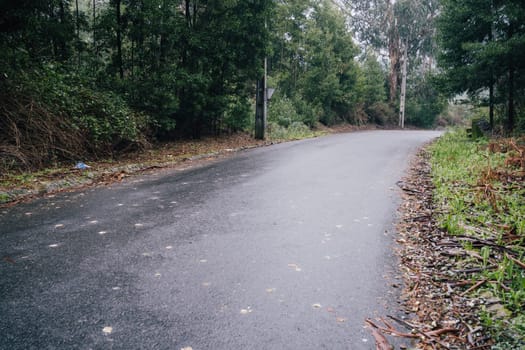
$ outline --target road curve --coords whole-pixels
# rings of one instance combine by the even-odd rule
[[[58,195],[0,211],[0,349],[375,349],[374,340],[364,326],[364,318],[396,312],[396,261],[392,251],[395,234],[393,228],[400,195],[396,186],[416,149],[440,133],[425,131],[375,131],[335,135],[252,150],[197,168],[181,171],[169,170],[130,179],[120,184]]]

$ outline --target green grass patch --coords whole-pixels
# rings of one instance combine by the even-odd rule
[[[294,122],[288,126],[283,126],[276,123],[270,122],[267,129],[268,133],[268,139],[274,141],[282,141],[297,140],[316,137],[326,135],[326,132],[322,131],[316,131],[311,129],[306,125],[300,122]]]
[[[452,235],[469,237],[463,248],[473,251],[479,257],[476,263],[485,270],[472,278],[487,281],[482,288],[475,291],[478,296],[483,294],[492,296],[502,307],[496,316],[487,306],[482,318],[485,324],[492,332],[495,339],[507,349],[514,349],[514,344],[525,344],[525,269],[522,264],[525,258],[525,176],[524,161],[525,141],[517,139],[503,139],[493,140],[483,139],[471,140],[464,130],[456,130],[445,135],[430,147],[432,158],[432,176],[435,187],[434,196],[438,225]]]

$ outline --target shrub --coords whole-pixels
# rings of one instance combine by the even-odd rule
[[[236,132],[240,131],[245,130],[250,126],[250,119],[252,119],[253,114],[251,106],[247,98],[243,97],[234,96],[230,96],[228,105],[224,114],[224,123],[226,128],[228,132]]]
[[[1,167],[34,169],[66,160],[71,161],[82,159],[111,156],[116,151],[139,147],[143,147],[146,143],[142,135],[147,126],[146,118],[130,109],[123,99],[113,93],[97,91],[74,75],[62,74],[57,67],[47,66],[37,71],[13,75],[0,82],[0,112],[2,116],[0,126],[3,132],[0,138]]]
[[[269,104],[268,117],[268,121],[278,124],[278,125],[286,128],[290,126],[293,122],[301,120],[300,116],[297,111],[292,101],[288,97],[284,96],[283,97],[275,96]]]
[[[384,102],[376,102],[369,106],[366,110],[370,121],[376,124],[381,125],[389,125],[394,123],[395,116],[395,112],[388,103]]]
[[[310,128],[301,122],[296,121],[291,124],[288,128],[280,125],[274,122],[268,122],[268,138],[272,140],[294,140],[312,137],[316,135]]]

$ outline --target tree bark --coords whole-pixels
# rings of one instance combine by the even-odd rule
[[[122,80],[124,77],[123,63],[122,56],[122,39],[121,16],[121,0],[115,0],[115,6],[117,26],[116,28],[117,42],[117,64],[119,72],[119,76]]]
[[[494,90],[495,82],[493,68],[491,65],[490,70],[489,93],[489,122],[492,131],[494,128]],[[493,31],[494,21],[492,18],[494,15],[494,8],[493,1],[491,1],[490,8],[491,19],[490,24],[489,37],[489,42],[492,43],[493,41]]]
[[[97,47],[96,34],[96,0],[92,0],[92,35],[93,55],[93,64],[92,62],[93,74],[95,75],[97,71],[98,51]]]
[[[67,57],[67,49],[66,40],[63,38],[58,39],[60,40],[58,44],[59,52],[59,59],[63,61],[65,61]],[[65,6],[63,1],[59,1],[59,17],[60,25],[62,26],[61,30],[65,30],[65,25],[66,21],[65,14]]]
[[[514,81],[515,77],[514,66],[512,58],[512,56],[509,60],[509,75],[508,90],[509,88],[508,95],[508,130],[509,132],[513,131],[515,122],[515,118],[514,95]]]
[[[404,129],[405,121],[405,110],[406,88],[407,72],[408,50],[408,43],[406,43],[404,48],[402,68],[402,82],[401,86],[400,105],[400,115],[399,126]]]
[[[76,41],[77,45],[76,46],[78,58],[78,69],[80,69],[81,62],[80,43],[80,34],[79,7],[78,0],[75,0],[75,4],[76,24]]]
[[[494,79],[492,73],[491,74],[491,79],[489,89],[489,121],[491,129],[492,131],[494,128]]]
[[[400,54],[399,41],[399,33],[398,33],[396,20],[394,16],[393,9],[393,5],[388,1],[387,19],[388,23],[388,45],[390,65],[389,76],[389,103],[394,104],[397,100],[398,77],[399,67],[399,58]]]
[[[514,94],[515,93],[514,89],[515,81],[514,82],[515,76],[515,72],[513,54],[509,52],[508,59],[508,118],[508,131],[510,132],[514,129],[515,119]],[[509,27],[508,36],[509,41],[513,36],[513,24],[511,23]]]

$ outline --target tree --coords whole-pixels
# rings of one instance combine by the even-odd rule
[[[350,9],[347,13],[351,13],[351,24],[357,35],[359,41],[370,47],[376,48],[378,51],[385,48],[388,52],[389,64],[389,100],[393,105],[397,99],[398,80],[400,67],[400,58],[401,52],[399,32],[395,15],[394,8],[395,1],[389,0],[378,0],[372,1],[362,0],[354,1],[346,0],[342,2]]]
[[[356,89],[359,68],[354,58],[359,52],[346,25],[344,16],[328,1],[296,1],[279,2],[277,7],[275,20],[272,24],[274,34],[273,55],[270,59],[270,73],[273,79],[277,81],[279,94],[292,100],[298,112],[303,116],[305,123],[313,126],[318,120],[325,124],[332,124],[339,118],[351,120],[356,106],[358,95]]]
[[[362,104],[364,111],[368,116],[370,121],[380,125],[393,124],[395,115],[393,109],[387,104],[387,77],[388,73],[379,61],[377,55],[372,51],[366,51],[361,59],[361,72],[358,84],[360,97],[358,102]]]
[[[525,28],[523,24],[525,20],[525,5],[522,1],[514,0],[494,0],[472,1],[443,0],[443,9],[439,21],[439,31],[441,48],[440,63],[443,70],[442,85],[449,94],[460,93],[466,91],[474,99],[483,100],[488,89],[490,111],[488,116],[493,124],[494,104],[500,104],[506,112],[506,127],[509,131],[515,129],[517,112],[516,107],[521,105],[517,100],[523,100],[523,87],[515,82],[523,80],[525,72]]]
[[[387,0],[351,0],[353,1],[341,1],[348,10],[346,12],[350,18],[350,22],[359,40],[367,49],[372,48],[379,52],[388,52],[388,98],[391,106],[397,105],[399,87],[402,81],[410,80],[412,74],[416,73],[423,64],[430,68],[433,66],[435,25],[434,20],[437,16],[438,10],[438,2],[421,0],[401,0],[397,1]],[[408,75],[403,76],[402,68],[404,61],[408,61]]]
[[[447,104],[447,100],[436,88],[433,80],[435,75],[427,72],[421,72],[417,79],[411,79],[411,83],[407,95],[406,105],[407,122],[412,125],[425,128],[433,127],[437,118],[445,108]]]

